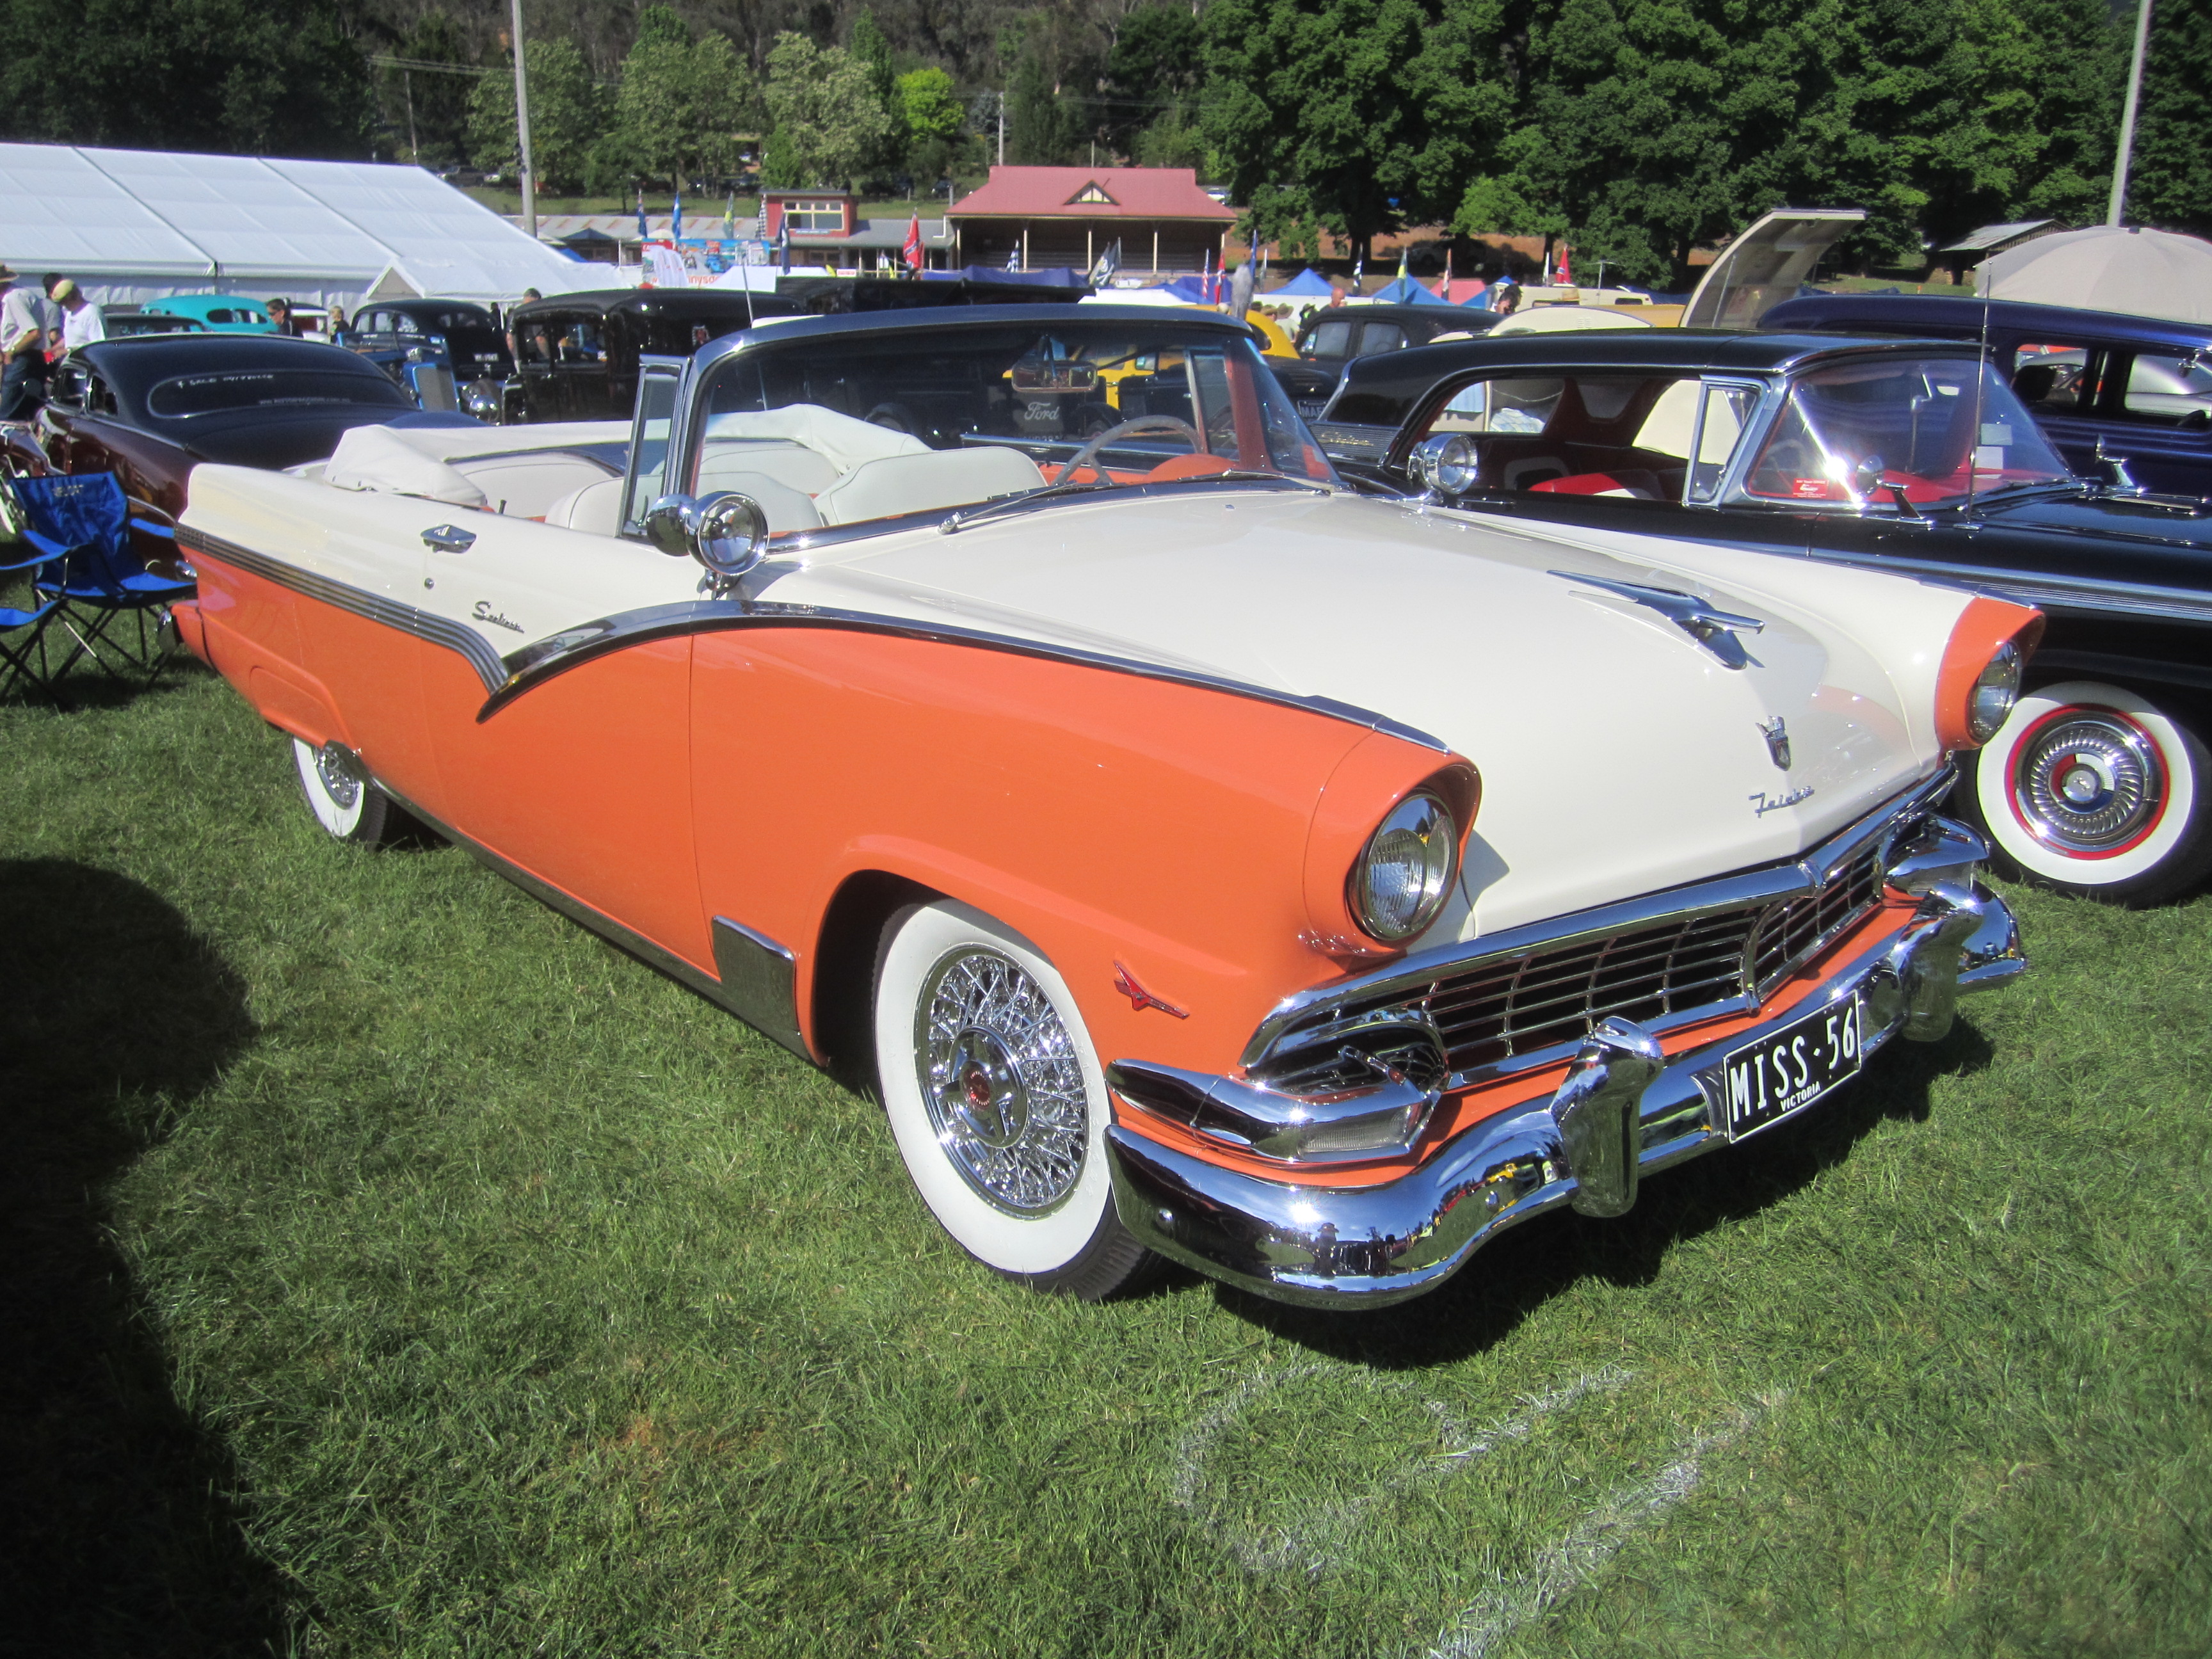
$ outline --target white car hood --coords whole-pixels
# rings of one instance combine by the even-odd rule
[[[949,535],[932,530],[814,549],[796,566],[775,560],[745,585],[752,598],[896,616],[1076,647],[1352,704],[1433,735],[1480,769],[1485,794],[1468,856],[1464,903],[1449,908],[1428,942],[1494,930],[1796,854],[1939,766],[1931,725],[1935,667],[1966,594],[1884,576],[1659,538],[1526,526],[1368,499],[1266,489],[1067,503],[1001,516]],[[1656,611],[1553,570],[1692,592],[1766,625],[1740,635],[1753,662],[1735,671]],[[1765,734],[1778,718],[1787,729],[1790,765],[1778,766]]]

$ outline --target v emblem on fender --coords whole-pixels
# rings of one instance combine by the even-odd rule
[[[1158,1009],[1178,1019],[1188,1018],[1188,1012],[1158,997],[1144,988],[1125,965],[1117,960],[1115,964],[1116,970],[1115,988],[1117,993],[1130,999],[1134,1011],[1140,1012],[1148,1007]]]

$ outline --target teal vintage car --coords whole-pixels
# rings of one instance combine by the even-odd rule
[[[211,331],[269,334],[277,331],[263,302],[247,297],[218,293],[181,295],[145,302],[140,309],[145,313],[179,317],[198,321]]]

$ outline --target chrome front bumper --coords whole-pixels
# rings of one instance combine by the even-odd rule
[[[1944,883],[1929,888],[1905,928],[1832,965],[1812,994],[1773,1018],[1695,1049],[1662,1056],[1638,1027],[1610,1020],[1585,1044],[1558,1091],[1525,1100],[1463,1131],[1417,1170],[1386,1185],[1343,1188],[1261,1178],[1178,1152],[1118,1122],[1105,1132],[1117,1209],[1123,1223],[1146,1246],[1207,1274],[1274,1299],[1316,1306],[1380,1306],[1432,1290],[1498,1231],[1565,1203],[1590,1215],[1619,1215],[1633,1205],[1639,1177],[1728,1145],[1717,1103],[1698,1077],[1738,1049],[1818,1008],[1857,994],[1864,998],[1863,1054],[1869,1056],[1895,1036],[1932,1042],[1948,1033],[1956,996],[1998,986],[2026,970],[2014,916],[1985,887]]]

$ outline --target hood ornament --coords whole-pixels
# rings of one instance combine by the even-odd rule
[[[1765,739],[1770,757],[1777,769],[1787,771],[1792,764],[1792,751],[1784,719],[1777,715],[1769,722],[1759,722],[1757,726]]]
[[[1741,671],[1753,660],[1735,635],[1735,630],[1762,631],[1764,620],[1722,611],[1696,595],[1675,590],[1649,586],[1563,570],[1553,570],[1547,573],[1571,581],[1601,589],[1651,609],[1683,630],[1728,668]]]

